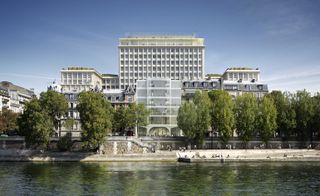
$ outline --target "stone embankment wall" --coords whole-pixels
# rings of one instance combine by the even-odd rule
[[[289,148],[293,149],[304,148],[309,148],[309,147],[313,148],[320,149],[320,141],[315,140],[311,143],[307,141],[306,142],[294,141],[282,141],[278,139],[274,139],[269,142],[268,146],[264,145],[263,142],[258,140],[254,141],[250,141],[246,146],[239,140],[234,138],[229,141],[228,144],[224,144],[217,138],[209,138],[205,139],[204,143],[201,147],[197,144],[188,142],[186,138],[180,137],[140,137],[140,138],[118,136],[118,137],[106,137],[106,143],[101,147],[100,151],[104,154],[131,154],[144,153],[156,150],[178,150],[182,148],[187,149],[245,149],[243,148],[252,149],[280,149]],[[25,149],[26,145],[23,137],[9,137],[5,138],[0,138],[0,149]],[[81,138],[75,138],[71,151],[82,151],[82,144],[79,140]],[[52,138],[48,149],[55,151],[57,149],[56,145],[59,138]]]

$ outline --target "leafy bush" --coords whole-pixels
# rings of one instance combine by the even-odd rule
[[[71,134],[69,131],[65,136],[61,137],[57,144],[58,149],[61,151],[69,151],[71,148],[73,144],[71,136]]]

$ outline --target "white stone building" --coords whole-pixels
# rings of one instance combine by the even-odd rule
[[[224,73],[222,76],[221,81],[222,85],[222,89],[228,92],[231,96],[236,97],[241,95],[244,93],[251,93],[257,97],[257,98],[261,98],[262,97],[266,94],[268,93],[268,86],[260,81],[260,71],[257,67],[256,69],[250,68],[228,68]]]
[[[153,36],[131,36],[124,38],[120,38],[119,49],[119,79],[120,89],[125,89],[126,86],[131,85],[136,85],[136,80],[143,80],[149,78],[169,78],[173,80],[186,80],[190,79],[195,80],[204,78],[204,59],[205,52],[204,39],[193,36],[159,36],[155,35]]]

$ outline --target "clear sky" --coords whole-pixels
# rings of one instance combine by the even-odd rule
[[[46,90],[47,85],[55,79],[60,79],[60,68],[71,66],[95,67],[100,73],[118,73],[118,39],[129,34],[141,33],[146,34],[196,34],[196,36],[205,38],[206,51],[205,68],[205,73],[222,73],[227,67],[247,67],[260,68],[262,81],[268,83],[271,91],[275,89],[293,91],[304,88],[312,92],[320,91],[320,0],[314,0],[240,0],[209,1],[199,0],[116,0],[112,1],[102,0],[20,0],[0,0],[0,81],[7,80],[27,88],[35,88],[37,92]]]

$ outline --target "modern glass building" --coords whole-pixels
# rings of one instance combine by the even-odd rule
[[[181,104],[181,81],[172,80],[168,78],[149,78],[145,80],[138,80],[136,90],[136,97],[137,103],[141,103],[145,104],[150,111],[149,121],[149,125],[143,128],[139,128],[139,136],[147,135],[156,136],[179,136],[183,133],[177,128],[177,118],[178,110]]]

